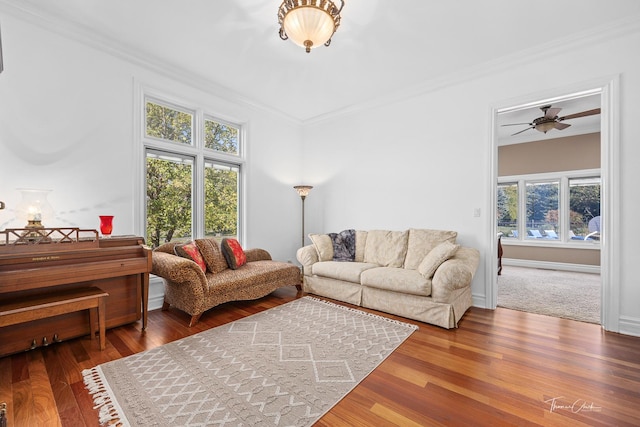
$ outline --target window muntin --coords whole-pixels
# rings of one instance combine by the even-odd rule
[[[174,241],[186,241],[190,239],[192,231],[192,212],[193,172],[194,158],[148,150],[146,154],[146,202],[147,214],[146,233],[147,243],[153,247],[157,247],[162,243]]]
[[[236,155],[240,155],[239,138],[239,129],[233,126],[211,118],[205,118],[204,127],[205,148],[211,149],[217,151]]]
[[[558,213],[559,209],[559,181],[553,181],[549,182],[526,182],[526,221],[527,239],[537,239],[542,238],[559,239],[557,234],[559,223]]]
[[[503,237],[517,238],[518,234],[518,182],[514,183],[508,183],[498,184],[497,191],[497,208],[498,232],[502,233]]]
[[[193,138],[194,117],[193,113],[186,112],[160,103],[147,100],[145,103],[145,135],[151,137],[182,144],[193,145]]]

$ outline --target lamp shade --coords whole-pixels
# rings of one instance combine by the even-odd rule
[[[54,216],[54,210],[53,208],[47,199],[47,195],[51,190],[30,189],[26,189],[18,189],[22,194],[22,199],[16,206],[16,213],[17,218],[25,222],[44,222],[52,220]]]
[[[335,30],[334,19],[324,10],[314,6],[300,6],[288,12],[284,19],[283,26],[288,37],[296,44],[302,47],[309,48],[313,48],[325,44],[331,37]]]
[[[305,185],[298,185],[293,188],[298,192],[299,196],[304,197],[305,197],[309,194],[310,190],[314,187],[311,186]]]

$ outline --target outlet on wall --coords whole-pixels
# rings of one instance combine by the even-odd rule
[[[476,217],[480,217],[481,215],[481,208],[474,208],[473,212],[473,216]]]

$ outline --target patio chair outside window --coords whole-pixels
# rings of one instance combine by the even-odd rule
[[[530,229],[529,232],[529,238],[543,238],[543,237],[539,230],[535,229]]]

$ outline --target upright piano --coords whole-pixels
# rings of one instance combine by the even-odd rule
[[[131,236],[99,238],[96,230],[60,229],[62,233],[42,233],[18,243],[10,242],[6,231],[0,233],[0,307],[10,301],[25,300],[32,296],[53,293],[63,290],[91,286],[99,287],[110,295],[106,299],[106,327],[111,328],[142,320],[142,330],[147,327],[147,314],[149,275],[152,267],[151,252],[141,237]],[[89,334],[89,315],[85,310],[3,327],[0,327],[0,357],[56,342]],[[80,237],[82,232],[89,232],[90,237]]]

